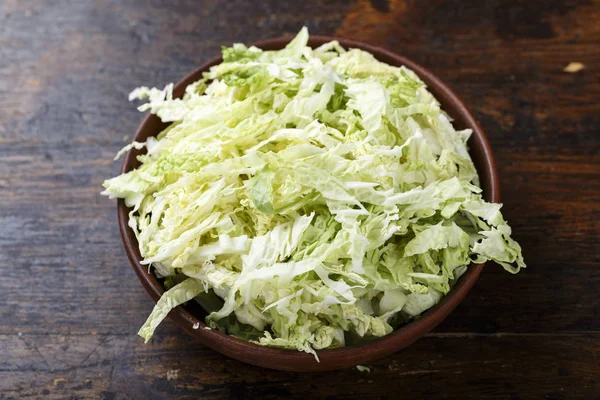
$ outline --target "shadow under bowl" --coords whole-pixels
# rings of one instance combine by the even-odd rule
[[[203,329],[206,314],[202,308],[193,302],[177,307],[170,312],[169,317],[191,335],[210,348],[237,360],[267,368],[292,371],[321,371],[346,368],[371,362],[389,355],[409,345],[432,330],[460,303],[477,280],[484,265],[471,265],[448,294],[435,306],[422,314],[419,318],[396,330],[387,336],[358,345],[318,351],[320,363],[312,355],[294,350],[265,347],[238,339],[214,330]],[[425,68],[402,56],[378,47],[355,41],[338,38],[311,35],[309,43],[312,48],[336,39],[344,48],[357,48],[370,52],[380,61],[396,66],[404,65],[414,71],[426,84],[429,90],[440,102],[443,110],[454,119],[453,124],[456,129],[472,128],[473,134],[469,142],[471,156],[479,174],[484,198],[492,202],[500,202],[499,184],[493,154],[483,130],[465,105],[451,89]],[[118,215],[120,230],[125,249],[131,264],[138,277],[155,302],[164,294],[164,288],[146,266],[139,264],[142,259],[134,232],[128,227],[128,209],[123,200],[118,200]],[[148,115],[136,131],[135,140],[140,142],[157,135],[168,126],[155,115]],[[202,78],[202,72],[223,61],[220,56],[207,62],[183,78],[174,88],[174,98],[183,96],[186,86]],[[290,41],[290,36],[256,42],[257,47],[267,50],[281,49]],[[126,156],[120,173],[131,171],[139,166],[137,158],[141,151],[133,149]],[[199,324],[199,329],[193,329],[194,324]]]

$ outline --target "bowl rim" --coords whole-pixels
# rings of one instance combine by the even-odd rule
[[[383,337],[357,345],[317,351],[321,363],[316,362],[313,355],[295,350],[267,347],[245,341],[214,330],[205,329],[204,321],[195,317],[185,306],[178,306],[169,313],[169,317],[203,344],[221,353],[244,362],[268,368],[292,371],[320,371],[345,368],[374,361],[393,353],[409,345],[429,332],[451,313],[467,294],[476,281],[483,268],[483,264],[471,265],[451,290],[439,302],[416,319]],[[426,68],[403,56],[382,48],[358,41],[328,36],[311,35],[309,41],[311,48],[336,39],[345,49],[356,48],[368,51],[381,61],[394,65],[404,65],[415,72],[439,101],[446,112],[465,127],[473,130],[470,152],[482,182],[484,197],[491,202],[500,202],[499,181],[493,153],[484,131],[461,99],[445,84]],[[141,258],[135,235],[128,225],[128,209],[123,200],[119,199],[117,209],[120,232],[129,261],[141,282],[156,303],[165,291],[154,275],[148,271],[148,267],[140,264]],[[203,71],[222,61],[221,55],[212,58],[185,76],[174,86],[174,98],[183,95],[186,86],[200,78]],[[149,114],[143,120],[136,131],[134,141],[156,135],[166,126],[155,115]],[[283,36],[252,43],[257,47],[265,49],[282,48],[293,36]],[[134,149],[126,153],[120,173],[125,173],[137,167],[137,155],[141,153]],[[478,154],[473,154],[474,148]]]

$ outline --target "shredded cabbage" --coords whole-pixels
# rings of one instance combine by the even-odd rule
[[[209,313],[206,320],[212,328],[267,346],[290,348],[316,354],[316,350],[338,347],[387,334],[432,307],[448,292],[470,264],[493,260],[513,274],[525,267],[520,247],[511,237],[511,230],[500,213],[500,205],[483,201],[476,171],[466,147],[471,130],[455,131],[451,119],[413,71],[377,61],[370,53],[358,49],[346,50],[334,41],[313,50],[307,46],[308,33],[306,27],[281,51],[265,51],[239,44],[223,49],[223,62],[211,68],[200,80],[188,86],[182,99],[173,99],[173,84],[162,90],[143,87],[134,90],[129,98],[147,100],[138,110],[149,111],[171,125],[156,137],[142,143],[134,142],[123,150],[146,148],[139,168],[105,181],[103,194],[124,200],[130,208],[129,225],[137,237],[143,261],[169,287],[138,334],[147,341],[171,309],[195,298]]]

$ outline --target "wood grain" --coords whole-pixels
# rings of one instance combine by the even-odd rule
[[[212,1],[42,2],[0,1],[0,399],[67,398],[397,398],[600,399],[600,272],[600,72],[600,1],[439,1],[277,2]],[[371,366],[371,374],[350,370],[321,374],[293,374],[259,369],[230,360],[192,341],[169,322],[162,325],[151,344],[145,345],[134,335],[153,305],[127,263],[117,230],[115,204],[99,195],[101,181],[117,173],[120,165],[111,159],[143,117],[126,100],[127,92],[139,85],[160,85],[174,81],[233,41],[253,41],[296,31],[305,23],[313,33],[342,36],[386,47],[424,65],[446,81],[472,109],[489,136],[499,165],[505,214],[523,248],[529,268],[515,277],[490,264],[468,297],[435,332],[405,350]],[[574,60],[587,67],[577,74],[564,73],[563,68]]]
[[[432,334],[394,356],[370,365],[370,373],[361,373],[355,369],[324,373],[290,373],[261,369],[232,360],[201,346],[186,336],[178,336],[175,330],[168,328],[169,333],[147,345],[130,340],[128,335],[104,335],[79,332],[66,335],[39,335],[23,333],[21,337],[8,336],[1,339],[8,343],[9,355],[20,357],[10,370],[11,395],[17,398],[34,398],[40,396],[51,399],[100,397],[104,398],[261,399],[293,398],[378,399],[413,398],[486,398],[509,399],[545,398],[549,399],[588,398],[600,389],[597,379],[597,335],[584,334],[536,335],[491,334],[481,335]]]

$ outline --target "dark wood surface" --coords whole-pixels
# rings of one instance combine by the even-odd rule
[[[357,2],[215,1],[46,1],[2,0],[0,12],[0,399],[129,398],[238,398],[255,399],[287,398],[374,399],[383,398],[600,399],[600,1],[361,1]],[[305,23],[313,33],[342,36],[386,47],[421,63],[442,78],[466,101],[485,129],[497,156],[506,213],[530,267],[515,277],[489,264],[469,296],[436,330],[410,347],[372,365],[370,374],[351,370],[314,374],[285,373],[252,367],[227,358],[196,343],[170,322],[163,323],[149,345],[134,335],[154,305],[127,263],[116,224],[116,204],[99,195],[101,182],[119,171],[112,157],[134,131],[142,117],[126,99],[129,91],[139,85],[160,85],[174,81],[235,40],[248,42],[297,31]],[[585,69],[575,74],[562,71],[572,61],[584,63]]]

